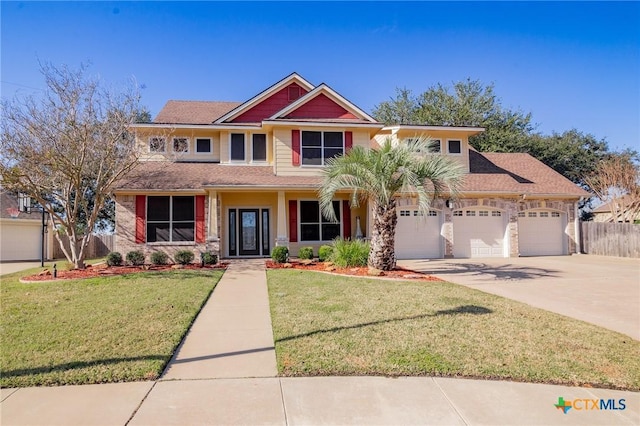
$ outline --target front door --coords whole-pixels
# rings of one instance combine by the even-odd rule
[[[269,255],[269,213],[268,209],[254,209],[229,209],[229,256],[250,256]]]

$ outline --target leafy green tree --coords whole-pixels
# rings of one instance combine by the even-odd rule
[[[324,180],[319,193],[319,201],[324,216],[331,219],[336,219],[332,201],[336,192],[346,190],[351,192],[351,205],[355,206],[367,201],[371,204],[373,215],[371,243],[368,266],[382,270],[392,270],[395,266],[395,233],[397,221],[396,207],[398,198],[410,195],[416,197],[419,210],[426,214],[433,200],[445,194],[456,196],[462,182],[463,170],[459,163],[446,156],[420,154],[428,151],[429,139],[419,138],[408,142],[394,145],[388,138],[379,149],[366,149],[362,147],[355,147],[346,154],[332,159],[324,171]]]

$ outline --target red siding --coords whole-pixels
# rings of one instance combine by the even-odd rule
[[[335,102],[322,93],[313,99],[305,103],[290,113],[286,118],[298,118],[300,119],[311,118],[320,119],[318,118],[332,119],[341,118],[356,119],[357,117]]]
[[[301,149],[300,134],[300,130],[292,130],[292,166],[300,166],[300,153]]]
[[[199,195],[195,197],[195,227],[196,225],[195,234],[195,239],[197,243],[205,243],[205,195]]]
[[[346,131],[345,134],[345,152],[350,151],[353,145],[353,136],[351,131]]]
[[[298,214],[297,213],[298,210],[297,205],[297,200],[289,200],[289,242],[297,242],[298,240],[297,232],[298,228],[297,218]]]
[[[270,117],[294,101],[295,99],[290,100],[290,96],[289,87],[298,87],[300,91],[300,95],[304,96],[308,91],[295,83],[293,83],[282,89],[270,96],[232,120],[231,122],[259,122]]]
[[[348,200],[342,200],[343,210],[343,238],[348,239],[346,238],[351,238],[351,212],[349,202]]]
[[[146,234],[145,230],[146,226],[146,196],[142,195],[136,195],[135,211],[136,217],[135,242],[139,244],[145,243],[146,239]]]

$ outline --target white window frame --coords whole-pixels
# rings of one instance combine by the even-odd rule
[[[266,133],[257,132],[255,133],[251,133],[251,154],[250,161],[251,163],[262,164],[266,164],[268,161],[268,134]],[[254,135],[264,135],[265,137],[265,156],[264,160],[255,160],[254,157]]]
[[[247,161],[247,156],[248,152],[247,147],[247,133],[245,132],[232,132],[230,133],[229,134],[229,162],[236,163],[246,163]],[[233,149],[232,138],[234,134],[243,135],[244,149],[244,159],[240,160],[237,159],[233,159],[232,152]]]
[[[149,153],[166,153],[167,151],[167,138],[162,136],[150,136],[148,139],[148,149]],[[153,139],[160,141],[160,139],[163,143],[163,150],[152,150],[152,140],[155,140]]]
[[[194,153],[197,155],[204,155],[211,154],[213,151],[213,141],[211,137],[195,137],[194,140]],[[208,140],[209,142],[209,151],[198,151],[198,141],[200,140]]]
[[[447,147],[446,145],[447,150],[447,154],[454,155],[462,155],[463,148],[463,144],[461,139],[447,139]],[[450,151],[450,142],[459,142],[460,144],[460,152],[455,153]]]
[[[191,142],[189,137],[179,136],[173,136],[171,140],[172,144],[171,149],[172,147],[172,152],[179,154],[189,154],[190,152],[190,142]],[[177,140],[184,140],[186,143],[186,150],[182,151],[179,151],[175,149],[175,145]]]
[[[342,133],[342,155],[344,155],[346,149],[345,144],[345,131],[328,130],[308,129],[300,129],[300,166],[303,167],[315,168],[322,167],[326,166],[324,154],[325,149],[324,140],[324,136],[326,132],[333,133]],[[320,158],[321,160],[321,164],[304,164],[304,158],[303,151],[304,153],[303,136],[304,132],[319,132],[321,135],[321,143],[320,147],[306,147],[313,149],[313,148],[320,149],[321,154]],[[337,149],[337,147],[327,147],[330,149]]]
[[[145,242],[151,245],[174,244],[172,245],[189,244],[193,244],[196,239],[197,226],[196,221],[196,203],[195,196],[193,196],[193,201],[194,211],[193,220],[188,220],[178,221],[173,219],[174,213],[174,195],[166,195],[169,199],[169,221],[158,221],[150,220],[145,216]],[[161,223],[169,223],[169,241],[148,241],[149,236],[147,230],[148,224]],[[194,240],[178,241],[173,241],[173,232],[174,224],[179,224],[182,223],[193,223],[194,235]],[[161,195],[156,196],[154,195],[146,197],[145,209],[148,213],[149,207],[149,202],[151,197],[166,197]]]

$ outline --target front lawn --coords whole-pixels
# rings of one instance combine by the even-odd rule
[[[82,384],[145,380],[155,379],[159,376],[199,311],[222,275],[222,271],[206,271],[176,270],[164,272],[144,272],[135,274],[70,281],[42,282],[23,284],[18,281],[19,276],[29,275],[29,271],[2,276],[0,329],[0,387]]]
[[[414,282],[351,278],[306,271],[277,269],[267,271],[274,335],[279,373],[285,376],[350,375],[416,376],[421,375],[453,376],[590,386],[640,390],[640,343],[627,336],[514,301],[453,284],[441,282]]]

